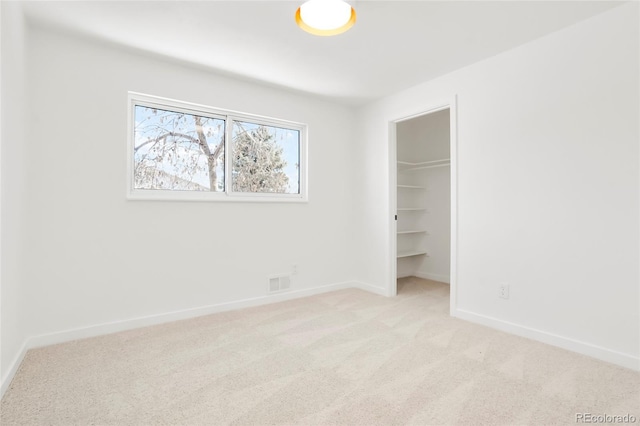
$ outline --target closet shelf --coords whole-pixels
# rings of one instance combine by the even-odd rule
[[[398,231],[397,234],[416,234],[423,233],[428,234],[428,231],[426,230],[407,230],[403,231]]]
[[[437,160],[422,162],[414,162],[397,161],[398,168],[405,172],[412,171],[428,169],[438,167],[450,166],[450,159],[440,159],[442,160]]]
[[[397,258],[402,258],[406,257],[419,256],[423,255],[428,256],[428,253],[425,251],[419,251],[415,250],[417,251],[401,251],[397,253]]]
[[[426,210],[428,209],[419,207],[417,208],[399,208],[396,210],[401,211],[428,211]]]
[[[411,189],[426,189],[426,187],[425,186],[407,185],[397,185],[398,188]]]

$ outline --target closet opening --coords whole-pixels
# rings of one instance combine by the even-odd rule
[[[428,289],[443,297],[449,296],[449,305],[452,312],[455,308],[455,236],[456,217],[455,164],[456,158],[455,145],[455,102],[449,103],[412,116],[399,119],[390,123],[390,135],[392,164],[391,169],[391,197],[393,213],[392,222],[392,295]]]

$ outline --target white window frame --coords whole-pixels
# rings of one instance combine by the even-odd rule
[[[127,158],[127,200],[187,201],[246,202],[308,202],[307,182],[308,178],[307,137],[307,125],[301,123],[211,107],[203,105],[129,91],[128,95]],[[149,190],[135,189],[134,184],[134,171],[135,165],[134,154],[135,109],[136,105],[225,120],[224,161],[224,192],[193,191]],[[233,141],[231,136],[234,120],[249,122],[299,131],[299,193],[295,194],[236,192],[232,190],[232,163]]]

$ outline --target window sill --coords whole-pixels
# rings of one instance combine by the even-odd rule
[[[253,194],[249,196],[238,194],[216,193],[206,192],[184,191],[136,190],[127,192],[127,200],[132,201],[175,201],[198,202],[220,202],[227,203],[231,202],[268,203],[308,203],[308,198],[298,194],[292,194],[287,196],[282,194]]]

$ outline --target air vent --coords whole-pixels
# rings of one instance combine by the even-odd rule
[[[291,286],[291,275],[281,275],[277,276],[269,277],[268,282],[268,292],[271,293],[280,292],[290,290]]]

